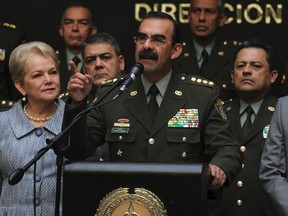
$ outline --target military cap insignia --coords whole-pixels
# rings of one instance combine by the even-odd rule
[[[216,109],[222,118],[222,119],[227,120],[227,117],[223,107],[224,102],[218,98],[215,102],[214,104]]]

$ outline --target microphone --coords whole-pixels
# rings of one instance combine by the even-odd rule
[[[142,64],[138,62],[136,62],[132,67],[128,76],[126,76],[126,78],[122,84],[120,88],[120,89],[122,92],[126,90],[129,85],[133,82],[136,77],[142,73],[144,68],[143,64]]]

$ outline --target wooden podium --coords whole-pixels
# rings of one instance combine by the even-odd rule
[[[64,174],[63,181],[64,185],[63,204],[63,216],[94,216],[97,210],[97,216],[122,216],[126,215],[137,216],[166,216],[201,216],[206,214],[207,196],[207,190],[209,178],[207,164],[177,164],[155,163],[122,163],[100,162],[78,162],[64,165]]]

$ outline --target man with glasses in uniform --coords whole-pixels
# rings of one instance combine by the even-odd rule
[[[215,189],[231,182],[240,169],[241,157],[237,149],[237,143],[228,130],[228,124],[225,114],[222,110],[222,102],[218,99],[219,89],[213,83],[199,77],[188,75],[180,75],[172,70],[172,61],[178,57],[182,50],[182,46],[179,42],[179,32],[178,25],[172,17],[162,12],[150,12],[144,18],[140,24],[137,35],[134,39],[136,43],[135,48],[135,60],[144,66],[143,74],[135,79],[133,83],[115,100],[91,111],[87,116],[87,125],[85,120],[74,128],[71,133],[69,151],[65,154],[69,159],[76,160],[82,159],[94,153],[96,147],[108,142],[111,161],[126,162],[151,162],[200,163],[205,162],[209,163],[211,179],[210,188]],[[65,122],[71,121],[75,115],[86,107],[85,99],[91,88],[92,82],[90,76],[81,74],[72,62],[71,65],[75,72],[68,83],[68,89],[74,109],[65,111]],[[107,83],[98,87],[99,96],[114,83]],[[119,89],[115,88],[106,101],[116,95]],[[125,120],[126,124],[120,124]]]

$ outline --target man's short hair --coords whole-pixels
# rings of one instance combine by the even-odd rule
[[[152,11],[148,13],[147,13],[143,18],[140,24],[146,19],[165,19],[170,20],[173,24],[173,34],[172,36],[173,44],[181,42],[180,41],[180,33],[179,24],[173,18],[173,17],[168,14],[158,11]]]
[[[67,9],[77,7],[81,7],[87,9],[91,15],[91,21],[90,25],[93,25],[94,21],[93,23],[93,14],[91,10],[87,4],[83,2],[75,1],[77,2],[73,2],[68,4],[64,7],[61,19],[61,23],[63,23],[64,19],[64,15]]]
[[[240,51],[245,48],[259,48],[263,49],[266,53],[266,58],[269,65],[269,67],[270,71],[271,71],[275,70],[274,57],[273,49],[272,48],[269,44],[264,41],[260,39],[254,38],[256,39],[252,39],[245,41],[241,42],[235,54],[234,61],[232,62],[235,62],[237,56]]]
[[[82,46],[82,55],[84,55],[84,51],[86,46],[90,44],[100,44],[105,43],[110,44],[113,48],[117,56],[120,56],[121,54],[120,46],[119,45],[115,38],[110,34],[103,32],[101,33],[97,33],[93,35],[92,35],[85,40]]]

